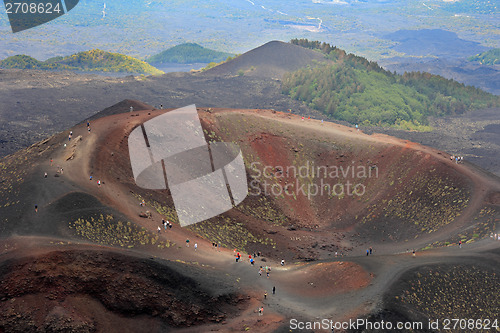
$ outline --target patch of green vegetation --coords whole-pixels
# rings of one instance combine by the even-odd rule
[[[428,245],[427,248],[433,248],[445,246],[450,244],[457,245],[461,240],[463,244],[470,243],[492,236],[496,229],[496,221],[499,215],[499,210],[491,206],[485,206],[475,215],[474,220],[475,221],[473,225],[463,232],[453,237],[446,241],[437,241],[433,243]]]
[[[146,59],[146,62],[150,64],[177,63],[183,64],[196,63],[201,63],[220,62],[234,55],[229,53],[212,50],[201,46],[195,43],[184,43],[168,49],[158,54],[152,56]]]
[[[491,318],[491,322],[498,318],[498,310],[500,306],[500,299],[497,295],[500,282],[500,276],[494,271],[473,265],[447,265],[435,267],[427,267],[416,272],[411,272],[405,276],[411,275],[408,281],[400,287],[393,299],[396,301],[396,306],[401,306],[409,308],[411,312],[416,311],[433,320],[439,319],[442,328],[444,319],[458,318],[464,320],[455,327],[453,321],[449,326],[449,332],[474,332],[481,331],[476,324],[476,319],[483,318]],[[468,318],[473,318],[471,323]]]
[[[220,246],[228,248],[235,248],[241,251],[247,252],[247,245],[254,243],[257,244],[269,245],[275,247],[276,243],[270,238],[265,238],[256,236],[252,232],[245,228],[244,224],[227,217],[218,217],[185,227],[211,242],[217,242]]]
[[[257,202],[250,202],[247,200],[235,208],[248,216],[251,216],[261,220],[270,222],[275,225],[280,225],[287,224],[288,218],[279,209],[275,208],[272,202],[265,196],[261,195],[258,199],[254,200]]]
[[[479,54],[468,58],[469,61],[476,61],[483,65],[495,65],[500,64],[500,48],[495,48]]]
[[[160,240],[158,236],[146,229],[138,226],[130,222],[124,223],[120,221],[115,221],[112,215],[106,215],[105,218],[102,214],[96,219],[92,218],[89,220],[79,218],[79,219],[69,224],[69,228],[75,230],[76,234],[95,243],[131,248],[140,245],[144,246],[149,245],[155,245],[160,248],[166,248],[175,245],[166,239],[166,241]]]
[[[463,113],[471,109],[476,109],[500,105],[500,98],[476,88],[464,85],[455,81],[427,73],[413,72],[400,75],[386,71],[376,63],[320,42],[294,39],[292,43],[308,48],[322,50],[333,63],[313,68],[304,68],[284,75],[282,85],[282,92],[294,99],[302,101],[310,107],[318,110],[335,119],[366,125],[393,126],[415,130],[430,130],[427,125],[429,116],[442,116]]]
[[[0,68],[21,69],[40,69],[43,67],[44,63],[32,57],[25,55],[17,55],[6,58],[0,62]]]
[[[96,49],[83,52],[64,57],[57,57],[51,58],[43,62],[25,55],[18,55],[6,58],[0,62],[0,67],[5,68],[34,69],[50,70],[57,69],[92,71],[115,72],[143,73],[156,75],[163,74],[163,72],[148,64],[140,60],[118,53],[112,53]]]
[[[464,211],[468,204],[471,194],[469,189],[459,180],[453,178],[436,175],[434,169],[428,170],[431,172],[418,172],[412,176],[413,169],[407,166],[412,163],[411,154],[403,154],[399,160],[393,163],[386,179],[393,181],[394,194],[379,201],[369,206],[361,219],[362,223],[368,224],[377,223],[377,221],[397,221],[399,225],[415,231],[415,237],[422,233],[431,233],[452,222]]]

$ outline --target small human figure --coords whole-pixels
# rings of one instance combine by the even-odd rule
[[[264,299],[267,299],[267,295],[268,295],[266,290],[264,294]]]
[[[266,272],[267,278],[271,277],[270,276],[270,275],[269,271]]]
[[[369,249],[366,250],[366,254],[368,257],[369,253]]]
[[[101,187],[101,182],[99,179],[97,182],[98,187]]]
[[[251,265],[254,265],[254,260],[252,257],[250,260]]]
[[[189,247],[189,241],[190,243],[189,239],[186,239],[186,247]]]
[[[281,261],[281,266],[284,266],[285,262],[285,261],[283,258]]]
[[[355,126],[355,127],[357,131],[359,131],[359,127],[357,123]]]
[[[371,255],[373,250],[371,246],[369,249],[369,254]]]
[[[92,182],[93,177],[91,174],[89,177],[90,182],[91,180]]]
[[[60,173],[63,174],[63,168],[61,166]]]
[[[412,252],[413,257],[417,256],[416,255],[416,252],[414,248]]]
[[[261,307],[260,309],[259,307],[258,312],[259,316],[262,316],[262,312],[263,312]]]
[[[35,212],[38,212],[38,206],[36,205],[33,207],[35,208]]]
[[[275,286],[273,286],[272,291],[273,295],[274,295],[276,290]]]
[[[197,250],[198,244],[196,243],[195,242],[194,249],[196,252]]]
[[[160,109],[163,109],[163,105],[161,103],[160,105]]]
[[[462,242],[460,239],[459,244],[459,248],[463,247],[462,246]]]
[[[48,176],[47,172],[44,173],[44,178],[47,178]]]
[[[159,225],[157,230],[158,232],[158,233],[159,235],[161,231],[161,227]]]
[[[53,160],[51,157],[50,162],[50,166],[54,165],[53,164]]]

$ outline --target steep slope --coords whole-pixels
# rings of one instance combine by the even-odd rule
[[[229,57],[235,55],[229,53],[217,51],[205,48],[195,43],[185,43],[173,47],[147,58],[145,61],[150,64],[155,65],[167,63],[176,63],[185,64],[200,63],[219,62],[225,60]]]
[[[326,62],[325,56],[318,52],[312,50],[308,50],[291,44],[278,41],[271,41],[261,46],[251,50],[243,54],[228,62],[215,67],[205,72],[206,74],[219,75],[242,75],[278,79],[282,77],[284,73],[298,69],[309,65],[313,65],[317,62]]]

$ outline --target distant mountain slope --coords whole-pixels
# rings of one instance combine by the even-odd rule
[[[487,48],[475,42],[460,39],[456,33],[439,29],[423,29],[419,30],[401,30],[385,35],[384,37],[399,44],[393,47],[394,50],[408,55],[421,56],[433,56],[453,58],[467,57],[487,50]]]
[[[216,75],[240,75],[273,78],[281,78],[285,73],[299,69],[318,62],[327,62],[325,55],[317,51],[303,48],[292,44],[279,41],[271,41],[261,46],[251,50],[229,61],[204,72]]]
[[[0,61],[0,68],[21,69],[39,69],[43,67],[44,63],[32,57],[25,55],[15,55],[17,56],[12,56]]]
[[[392,72],[394,71],[401,75],[407,72],[425,72],[442,76],[448,79],[452,79],[463,84],[477,87],[493,94],[500,95],[500,69],[498,65],[494,66],[482,64],[474,61],[468,61],[464,58],[459,59],[421,58],[411,57],[397,57],[387,59],[379,60],[378,63],[387,70]]]
[[[234,54],[212,50],[201,46],[195,43],[184,43],[168,49],[160,53],[147,58],[145,61],[150,64],[177,63],[183,64],[196,63],[200,63],[219,62],[224,60],[231,56],[234,56]]]
[[[148,74],[163,74],[163,72],[144,62],[135,58],[117,53],[112,53],[96,49],[83,52],[64,57],[54,57],[42,62],[26,55],[18,55],[7,58],[0,62],[0,68],[33,69],[60,69],[90,71],[117,72],[141,73]]]
[[[343,120],[353,123],[363,123],[367,125],[393,125],[407,129],[424,129],[420,125],[427,125],[427,116],[437,116],[462,114],[469,110],[500,105],[500,98],[473,87],[467,87],[455,81],[427,73],[414,72],[398,75],[384,70],[376,63],[340,50],[325,43],[311,42],[304,40],[295,40],[291,42],[311,48],[322,49],[334,63],[314,68],[305,68],[283,76],[282,91],[293,98],[307,103],[309,107],[316,109],[335,119]]]
[[[479,54],[468,58],[469,61],[478,61],[480,64],[485,65],[495,65],[500,64],[500,48],[495,48]]]

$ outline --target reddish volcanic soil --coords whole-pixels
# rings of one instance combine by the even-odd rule
[[[367,287],[371,281],[373,276],[365,271],[360,265],[350,262],[339,261],[333,262],[313,264],[309,265],[298,270],[287,273],[287,279],[283,281],[282,287],[286,292],[295,294],[302,297],[311,297],[315,298],[322,297],[330,297],[339,294]]]
[[[500,184],[498,179],[469,164],[454,164],[446,153],[410,142],[383,135],[368,135],[340,125],[305,119],[291,114],[262,110],[202,109],[199,114],[207,139],[238,142],[245,157],[249,182],[254,174],[248,163],[257,161],[268,166],[272,184],[284,184],[299,181],[313,185],[319,178],[285,174],[281,167],[312,161],[318,165],[348,166],[356,164],[379,169],[378,177],[362,179],[367,191],[364,197],[292,196],[249,196],[241,205],[222,215],[192,227],[182,228],[177,223],[169,190],[148,191],[135,186],[128,155],[128,135],[136,126],[168,110],[138,110],[92,120],[90,134],[84,123],[73,128],[73,141],[68,141],[69,130],[3,160],[0,208],[0,332],[61,331],[89,332],[140,331],[158,332],[174,329],[187,332],[288,331],[289,318],[328,318],[337,320],[367,315],[382,308],[383,296],[406,271],[424,265],[450,263],[499,262],[499,244],[488,237],[490,232],[498,232]],[[175,224],[171,230],[156,233],[163,216]],[[259,266],[272,266],[269,278],[258,275]],[[329,179],[329,185],[357,178],[349,175],[341,179]],[[248,254],[260,252],[255,265],[249,265]],[[234,249],[243,253],[241,262],[235,263]],[[214,240],[225,246],[217,252],[212,245]],[[366,257],[365,250],[372,246],[375,254]],[[415,259],[405,250],[418,249]],[[456,245],[459,239],[465,241],[460,252]],[[255,311],[262,305],[265,313],[261,316]],[[146,200],[146,207],[141,207],[139,196]],[[151,218],[139,217],[147,211]]]

